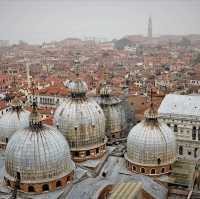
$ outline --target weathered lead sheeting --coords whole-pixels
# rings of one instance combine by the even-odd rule
[[[169,94],[167,95],[166,95],[161,104],[158,110],[159,115],[164,115],[169,114],[174,115],[191,116],[200,117],[200,95],[183,95],[173,94]]]
[[[5,175],[10,179],[12,179],[16,176],[16,172],[20,172],[22,182],[38,182],[49,181],[56,178],[64,176],[72,172],[75,166],[71,159],[69,147],[65,139],[61,133],[55,128],[44,125],[40,130],[36,131],[30,128],[30,127],[23,129],[18,130],[12,137],[8,143],[6,150],[6,154],[5,167],[6,171]]]

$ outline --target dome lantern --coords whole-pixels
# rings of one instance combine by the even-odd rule
[[[42,119],[40,114],[37,110],[37,105],[35,101],[34,101],[32,106],[32,108],[33,106],[32,111],[29,118],[29,124],[30,128],[37,129],[38,129],[38,130],[42,128]]]

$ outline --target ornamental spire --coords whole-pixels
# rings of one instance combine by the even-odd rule
[[[145,111],[144,116],[147,122],[148,121],[157,121],[158,116],[157,115],[157,111],[154,106],[153,99],[153,92],[151,87],[150,94],[150,107]]]
[[[40,114],[37,109],[37,103],[35,99],[36,98],[33,98],[32,109],[32,111],[29,117],[29,123],[30,127],[36,130],[41,129],[42,127],[42,119]]]

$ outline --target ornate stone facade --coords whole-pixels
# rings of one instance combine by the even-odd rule
[[[176,150],[177,158],[179,159],[197,161],[200,157],[200,125],[200,96],[193,96],[169,94],[163,100],[158,111],[160,120],[168,125],[174,133],[176,137]]]

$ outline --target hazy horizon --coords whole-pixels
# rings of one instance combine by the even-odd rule
[[[26,1],[22,0],[8,1],[10,0],[0,0],[0,40],[8,40],[14,43],[23,40],[32,43],[40,43],[45,41],[47,42],[56,40],[60,40],[71,37],[81,38],[90,37],[104,38],[109,40],[127,35],[133,35],[138,34],[143,35],[147,35],[147,27],[148,17],[151,16],[153,23],[153,35],[175,35],[200,34],[200,26],[197,21],[200,17],[200,2],[197,0],[186,1],[188,0],[140,0],[120,0],[100,0],[92,0],[60,0],[56,1],[50,0],[37,1],[29,0]]]

